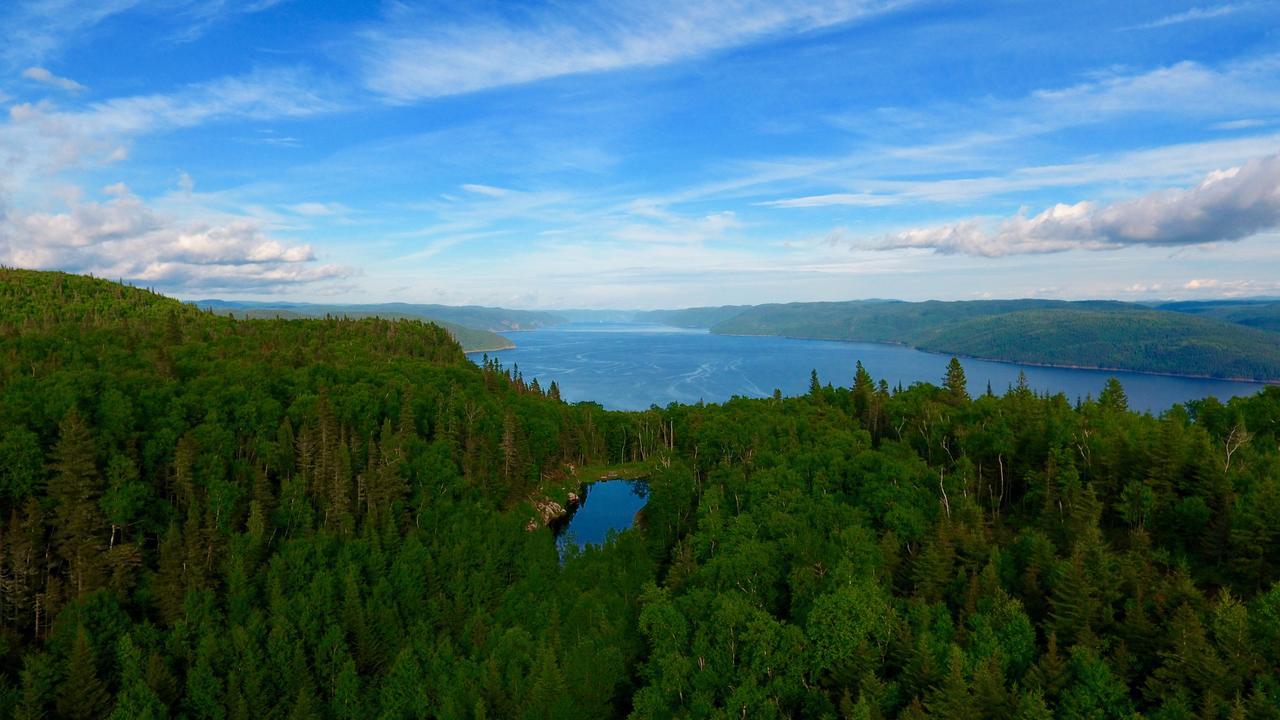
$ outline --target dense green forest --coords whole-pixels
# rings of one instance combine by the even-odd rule
[[[1018,362],[1141,370],[1150,372],[1280,381],[1280,333],[1266,332],[1200,316],[1184,315],[1151,310],[1106,311],[1069,309],[1030,310],[975,319],[936,328],[913,343],[922,349]]]
[[[970,398],[959,362],[936,384],[891,389],[855,367],[833,387],[815,375],[808,395],[622,413],[560,402],[557,389],[490,362],[470,364],[448,333],[433,324],[372,318],[236,320],[125,286],[77,276],[0,269],[0,690],[0,716],[26,718],[1021,718],[1280,719],[1280,387],[1223,404],[1209,398],[1153,416],[1130,412],[1119,384],[1079,406],[1019,386]],[[571,468],[625,463],[648,467],[649,498],[641,527],[560,559],[548,528],[526,529],[536,499],[569,480]]]
[[[297,319],[333,317],[349,319],[379,318],[390,320],[416,320],[433,323],[445,329],[459,344],[466,353],[514,348],[515,344],[511,340],[492,331],[469,327],[446,321],[407,313],[366,311],[347,311],[338,306],[326,307],[324,312],[315,312],[310,305],[297,306],[292,309],[251,306],[238,309],[223,303],[196,303],[197,307],[240,319]]]
[[[1213,317],[1234,323],[1271,331],[1280,332],[1280,300],[1239,300],[1237,301],[1190,301],[1166,303],[1156,306],[1158,309]]]
[[[354,304],[325,304],[290,302],[265,302],[210,300],[200,300],[193,303],[199,307],[220,312],[249,312],[259,316],[276,311],[295,313],[301,317],[347,316],[352,317],[382,317],[390,319],[412,318],[427,322],[448,323],[493,332],[536,329],[566,322],[567,318],[548,312],[477,306],[454,306],[434,304],[394,303]]]
[[[950,302],[866,301],[774,304],[747,307],[699,308],[656,315],[663,321],[683,326],[704,327],[723,334],[765,335],[903,344],[930,351],[1005,361],[1272,381],[1280,380],[1280,332],[1273,332],[1279,305],[1226,303],[1157,308],[1113,301],[993,300]]]

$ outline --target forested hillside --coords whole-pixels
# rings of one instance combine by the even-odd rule
[[[1020,311],[937,327],[916,337],[912,344],[925,350],[1027,363],[1142,370],[1147,372],[1280,381],[1280,335],[1205,317],[1146,310],[1112,312],[1069,308]]]
[[[1280,332],[1280,301],[1270,300],[1243,300],[1239,301],[1192,301],[1167,303],[1157,306],[1158,309],[1206,316],[1221,319],[1234,323],[1271,331]]]
[[[292,309],[253,306],[238,308],[222,303],[196,303],[197,307],[239,319],[296,319],[332,317],[350,319],[379,318],[389,320],[414,320],[433,323],[445,329],[459,344],[465,352],[491,351],[516,347],[509,339],[491,331],[479,329],[418,315],[390,312],[345,311],[338,308],[329,308],[330,312],[314,313],[309,306],[296,306]]]
[[[219,311],[252,312],[256,314],[272,311],[289,311],[305,317],[343,316],[360,317],[412,318],[424,321],[440,321],[493,332],[536,329],[566,322],[566,318],[549,312],[477,306],[459,306],[407,303],[341,304],[325,304],[290,302],[275,303],[244,301],[202,300],[194,302],[197,306]]]
[[[1129,412],[1118,384],[1080,407],[1015,386],[1002,396],[968,397],[958,362],[940,382],[895,391],[850,367],[851,390],[813,383],[809,395],[619,413],[559,402],[557,390],[492,363],[473,365],[437,326],[381,319],[234,320],[146,292],[80,276],[0,270],[0,716],[94,718],[743,718],[1278,718],[1280,688],[1280,387],[1224,405],[1209,399],[1155,417]],[[526,530],[534,499],[577,467],[625,462],[647,467],[650,493],[642,527],[560,561],[549,529]]]
[[[932,351],[1006,361],[1271,381],[1280,381],[1280,332],[1269,332],[1267,307],[1253,308],[1247,318],[1239,308],[1194,314],[1110,301],[993,300],[989,301],[939,302],[860,301],[832,303],[799,303],[754,306],[706,326],[718,333],[897,343]]]

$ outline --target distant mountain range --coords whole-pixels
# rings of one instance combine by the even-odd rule
[[[515,347],[510,339],[498,333],[551,327],[570,322],[643,322],[704,329],[716,334],[759,335],[901,344],[929,351],[1010,362],[1280,382],[1280,298],[1252,298],[1240,300],[1171,302],[1144,304],[1113,301],[1002,300],[913,302],[882,300],[720,306],[651,311],[595,310],[531,311],[489,307],[399,303],[338,305],[200,300],[195,305],[220,313],[252,317],[376,316],[434,321],[448,329],[468,352]]]

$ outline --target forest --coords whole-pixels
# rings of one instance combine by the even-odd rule
[[[1155,306],[1115,301],[997,300],[908,302],[884,300],[796,303],[717,307],[645,313],[643,318],[684,327],[703,327],[720,334],[763,335],[902,344],[928,351],[1010,362],[1280,382],[1280,302],[1238,301],[1168,303]]]
[[[958,360],[936,382],[892,389],[857,365],[839,379],[812,376],[808,394],[621,412],[561,401],[558,388],[491,361],[471,363],[446,329],[414,320],[365,317],[238,319],[209,312],[148,291],[79,275],[0,269],[0,716],[19,718],[317,718],[1114,718],[1260,720],[1280,718],[1280,386],[1224,403],[1209,398],[1152,415],[1130,411],[1120,383],[1078,404],[1017,385],[1000,394],[968,388]],[[575,467],[643,466],[650,494],[639,527],[560,557],[551,530],[529,522],[536,499],[572,480]]]

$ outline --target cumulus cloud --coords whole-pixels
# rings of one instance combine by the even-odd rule
[[[1192,294],[1208,294],[1220,297],[1244,297],[1264,295],[1270,295],[1280,291],[1280,281],[1264,281],[1235,279],[1225,280],[1214,278],[1193,278],[1182,285],[1181,289]]]
[[[644,2],[621,0],[614,2],[582,3],[511,13],[508,17],[472,14],[460,22],[450,23],[395,6],[399,11],[384,24],[365,32],[364,62],[368,87],[392,99],[406,102],[540,80],[565,75],[664,64],[739,45],[774,34],[803,31],[830,26],[882,12],[907,2],[903,0],[742,0],[711,2]]]
[[[1057,205],[1034,216],[1019,215],[996,222],[980,219],[971,219],[929,228],[912,229],[890,235],[873,246],[877,249],[923,248],[946,254],[963,254],[992,257],[1017,254],[1048,253],[1077,249],[1111,249],[1130,245],[1181,246],[1238,240],[1280,225],[1280,152],[1248,162],[1238,167],[1212,172],[1193,188],[1158,191],[1127,201],[1102,206],[1091,202]]]
[[[27,79],[70,92],[76,92],[84,90],[85,86],[74,80],[56,75],[44,67],[30,67],[23,71],[22,76]]]
[[[36,269],[59,269],[133,281],[179,290],[218,289],[270,291],[296,285],[349,277],[352,271],[337,265],[318,265],[310,245],[290,244],[268,236],[258,221],[244,217],[188,219],[170,217],[150,207],[121,184],[104,188],[105,201],[86,201],[71,192],[61,212],[33,212],[11,209],[0,220],[0,263]]]

